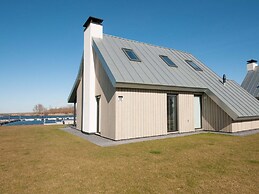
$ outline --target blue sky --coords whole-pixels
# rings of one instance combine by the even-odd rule
[[[119,0],[113,1],[95,0],[0,0],[0,113],[9,112],[31,112],[34,105],[40,103],[47,107],[57,107],[67,105],[66,101],[75,80],[83,50],[83,24],[90,15],[104,19],[104,33],[176,49],[186,51],[191,53],[220,75],[225,73],[227,77],[241,83],[246,73],[246,61],[251,58],[259,59],[259,0],[158,0],[150,0],[146,1],[134,0],[129,1]]]

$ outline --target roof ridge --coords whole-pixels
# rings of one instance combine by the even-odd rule
[[[161,46],[149,43],[139,41],[125,38],[113,35],[107,34],[104,33],[105,36],[107,36],[115,38],[124,40],[136,43],[138,43],[146,45],[160,48],[165,49],[171,50],[172,51],[176,51],[188,54],[192,54],[191,53],[184,51],[180,50],[167,47],[163,46]]]

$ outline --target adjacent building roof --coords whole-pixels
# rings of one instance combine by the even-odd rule
[[[164,90],[181,91],[204,92],[212,98],[225,112],[231,116],[233,120],[246,120],[255,118],[259,118],[259,102],[251,95],[239,85],[235,81],[228,80],[224,85],[220,76],[219,76],[191,54],[189,53],[176,50],[148,44],[108,35],[104,34],[103,39],[95,38],[93,40],[93,48],[102,64],[110,80],[114,87],[151,88]],[[122,48],[133,50],[140,60],[138,61],[133,61],[128,58]],[[168,65],[160,56],[167,56],[177,67]],[[196,70],[190,65],[190,61],[194,62],[201,70]]]
[[[258,66],[252,71],[248,71],[245,78],[242,83],[241,86],[251,94],[255,97],[259,99],[259,66]]]

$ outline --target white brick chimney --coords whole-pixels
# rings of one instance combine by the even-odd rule
[[[85,132],[89,133],[93,133],[97,132],[97,104],[95,96],[95,71],[93,54],[93,50],[92,46],[93,42],[93,38],[103,38],[103,32],[102,19],[95,18],[93,17],[89,17],[83,26],[84,28],[85,26],[84,33],[84,55],[83,78],[83,111],[82,118],[83,116],[82,131]]]
[[[247,71],[254,71],[257,66],[258,66],[257,61],[253,59],[252,59],[248,61],[247,62]]]

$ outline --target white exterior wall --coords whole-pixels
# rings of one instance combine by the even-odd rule
[[[247,71],[254,71],[255,69],[258,65],[258,64],[254,62],[252,63],[247,64]]]
[[[163,91],[150,90],[136,89],[117,89],[116,94],[116,140],[134,138],[152,136],[160,135],[164,135],[168,133],[167,130],[167,92]],[[194,122],[194,94],[179,93],[177,96],[178,129],[180,133],[184,132],[188,132],[195,131]],[[119,96],[124,97],[120,100]]]
[[[80,130],[81,130],[81,121],[82,117],[81,119],[82,115],[82,80],[81,80],[78,86],[77,91],[77,101],[76,116],[77,114],[76,121],[76,128]]]
[[[116,140],[134,138],[151,136],[162,135],[168,134],[167,133],[167,97],[166,93],[161,92],[157,91],[146,90],[136,89],[117,89],[116,94]],[[124,97],[120,102],[119,96]]]
[[[96,131],[97,116],[96,111],[97,108],[95,94],[95,72],[93,55],[92,40],[93,37],[98,38],[103,38],[103,29],[102,25],[94,24],[95,23],[90,23],[88,27],[84,32],[84,54],[83,83],[83,88],[84,86],[83,94],[84,98],[83,103],[83,123],[82,129],[84,132],[91,133],[95,133]]]
[[[208,96],[204,94],[202,98],[202,128],[205,130],[217,131],[230,132],[232,131],[232,129],[231,125],[233,121],[231,117],[225,112]]]
[[[235,132],[244,131],[248,130],[259,129],[259,120],[254,120],[252,121],[248,121],[236,122],[232,123],[232,131],[230,132]]]
[[[101,63],[98,59],[98,58],[94,51],[95,70],[96,74],[95,89],[95,96],[100,96],[99,109],[99,129],[101,136],[103,136],[111,139],[115,139],[115,116],[116,112],[115,107],[115,99],[116,101],[115,89],[112,85],[108,77],[103,68]]]
[[[194,95],[192,94],[179,94],[178,97],[178,128],[179,132],[188,132],[195,131],[194,124]]]
[[[203,95],[202,102],[203,100],[202,113],[202,120],[203,124],[202,128],[205,130],[219,131],[228,132],[235,132],[244,131],[248,130],[259,129],[259,120],[246,121],[242,121],[236,122],[225,112],[210,98],[206,95]]]

